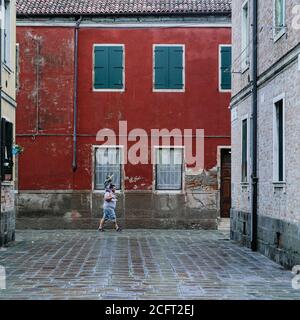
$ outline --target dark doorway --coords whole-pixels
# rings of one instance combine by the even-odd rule
[[[230,218],[231,198],[231,150],[229,149],[222,149],[221,152],[221,181],[220,200],[220,204],[221,218]]]

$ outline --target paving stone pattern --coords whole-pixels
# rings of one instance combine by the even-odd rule
[[[0,264],[6,268],[6,290],[0,290],[0,299],[114,299],[118,300],[129,299],[187,300],[214,299],[300,299],[300,292],[292,288],[292,273],[258,253],[254,253],[230,241],[228,233],[224,231],[198,231],[124,230],[121,234],[110,230],[100,234],[95,231],[18,231],[15,245],[0,250]]]

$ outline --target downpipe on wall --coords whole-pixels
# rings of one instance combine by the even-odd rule
[[[258,54],[258,46],[257,48],[258,40],[258,0],[253,0],[253,9],[252,42],[252,106],[252,123],[251,146],[252,171],[251,176],[252,183],[251,202],[251,248],[253,251],[257,251],[257,223],[258,219],[257,214],[257,208],[258,204],[257,202],[258,192],[257,159],[257,119],[258,96],[257,83],[257,76]]]
[[[73,117],[74,115],[73,124],[73,155],[72,168],[73,172],[76,172],[77,168],[77,124],[78,102],[78,51],[78,37],[81,21],[82,23],[82,18],[80,15],[80,18],[76,21],[75,32],[75,37],[74,58],[74,98],[73,102],[74,108],[74,112]]]

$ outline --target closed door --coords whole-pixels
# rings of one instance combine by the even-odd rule
[[[221,152],[221,188],[220,192],[221,192],[220,198],[221,204],[220,203],[221,214],[221,218],[229,218],[230,216],[231,200],[231,151],[228,149],[223,149]]]

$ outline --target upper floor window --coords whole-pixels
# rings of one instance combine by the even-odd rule
[[[10,58],[11,52],[10,54],[11,44],[11,5],[10,0],[5,0],[4,3],[4,30],[3,35],[4,37],[3,44],[4,42],[3,59],[5,64],[8,65],[10,64]]]
[[[94,91],[124,91],[124,79],[125,75],[124,70],[124,45],[100,45],[96,44],[98,45],[94,45]]]
[[[184,45],[154,45],[154,91],[184,91],[184,83],[185,79],[184,74]]]
[[[219,66],[219,74],[220,72],[219,78],[220,78],[219,82],[219,87],[220,91],[231,91],[231,82],[232,82],[231,78],[231,74],[232,54],[232,49],[231,45],[221,45],[219,49],[219,53],[220,57],[219,60],[220,61]]]
[[[274,30],[275,40],[283,34],[284,34],[285,30],[285,0],[274,0]]]
[[[250,30],[250,21],[249,8],[249,4],[248,0],[246,1],[245,1],[242,7],[242,37],[241,46],[242,54],[241,52],[242,69],[244,70],[249,67],[249,50]]]

